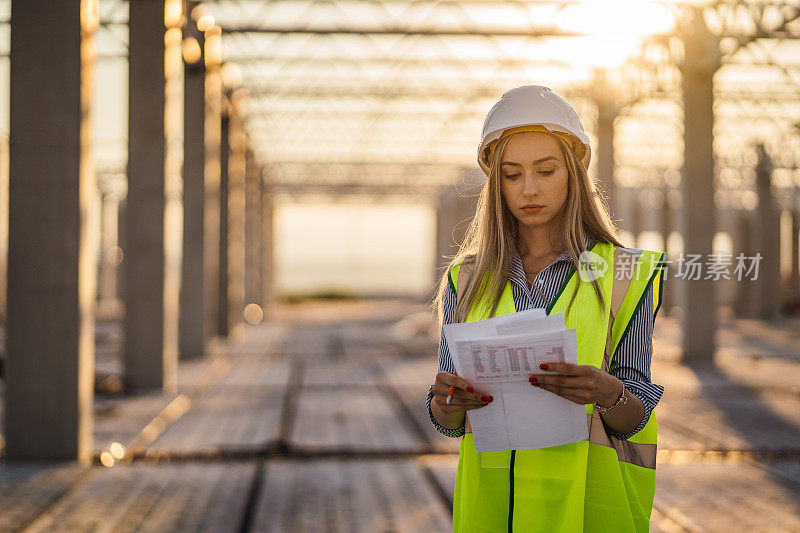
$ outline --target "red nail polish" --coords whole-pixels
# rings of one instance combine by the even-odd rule
[[[474,388],[470,386],[467,386],[466,388],[467,392],[472,393],[474,393]]]
[[[529,381],[531,381],[533,383],[537,383],[538,381],[539,380],[535,377],[530,377]]]
[[[480,397],[482,401],[489,402],[493,401],[493,397],[491,396],[484,395]]]
[[[548,368],[548,365],[543,363],[539,365],[540,369],[545,370],[549,369]]]

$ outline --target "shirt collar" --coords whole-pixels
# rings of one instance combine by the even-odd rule
[[[525,280],[525,273],[521,258],[516,241],[518,234],[516,231],[514,234],[515,245],[511,247],[510,260],[510,272],[513,278],[515,274]],[[570,257],[568,251],[565,250],[553,260],[552,264],[563,261],[569,261]],[[593,241],[587,236],[584,238],[584,247],[588,250]]]

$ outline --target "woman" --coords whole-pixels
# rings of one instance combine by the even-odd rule
[[[455,374],[443,333],[439,349],[439,371],[426,399],[432,423],[446,436],[462,437],[455,489],[453,517],[455,531],[647,531],[654,493],[656,420],[652,412],[664,389],[650,382],[653,322],[661,302],[663,253],[622,248],[605,206],[595,198],[595,189],[586,171],[591,156],[589,141],[571,104],[544,86],[525,86],[506,92],[486,118],[477,160],[488,177],[483,187],[474,218],[459,251],[441,280],[436,302],[442,324],[469,321],[535,308],[545,308],[548,313],[564,312],[568,328],[575,328],[578,341],[578,364],[548,364],[530,376],[530,384],[586,407],[589,440],[543,449],[475,453],[467,412],[487,406],[494,400]],[[451,386],[456,390],[449,405],[446,399]]]

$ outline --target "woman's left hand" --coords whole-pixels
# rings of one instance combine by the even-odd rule
[[[532,385],[545,389],[573,402],[582,405],[591,404],[596,402],[603,406],[610,406],[615,403],[622,389],[621,380],[591,365],[581,365],[566,363],[547,363],[540,365],[540,369],[549,372],[548,374],[536,374],[530,376],[529,381]]]

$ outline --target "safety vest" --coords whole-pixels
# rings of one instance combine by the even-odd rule
[[[590,404],[585,406],[589,431],[589,440],[541,449],[510,450],[494,452],[476,452],[471,432],[464,435],[460,443],[454,496],[453,532],[570,532],[589,531],[612,532],[647,532],[654,498],[657,420],[654,412],[644,427],[627,441],[607,435],[601,418]],[[615,246],[596,242],[590,250],[604,259],[610,268],[597,280],[606,303],[605,312],[601,309],[591,282],[581,280],[573,267],[550,306],[546,310],[547,314],[565,312],[567,328],[576,329],[579,364],[592,365],[605,370],[604,354],[607,343]],[[654,319],[660,306],[662,287],[662,269],[666,256],[660,252],[634,250],[641,253],[630,262],[642,271],[634,270],[630,285],[614,320],[609,344],[612,355],[628,331],[632,318],[643,303],[649,287],[653,286],[653,307]],[[495,316],[516,312],[511,283],[506,282]],[[490,305],[487,298],[471,307],[467,321],[489,318]],[[459,263],[448,272],[457,295]],[[576,283],[580,285],[568,317],[566,311]]]

